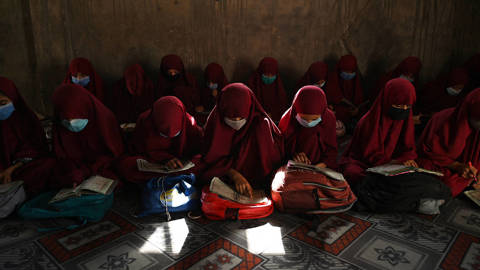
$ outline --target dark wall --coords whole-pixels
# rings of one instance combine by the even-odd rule
[[[201,80],[202,69],[213,60],[223,65],[229,78],[234,81],[245,81],[263,56],[273,56],[279,60],[281,74],[288,90],[292,92],[295,82],[314,60],[324,60],[332,66],[340,56],[349,53],[356,55],[367,87],[385,71],[391,69],[406,56],[413,55],[420,57],[423,61],[422,80],[432,79],[439,72],[461,63],[480,50],[480,0],[323,0],[177,0],[173,1],[133,0],[84,0],[80,1],[58,0],[5,0],[0,2],[0,74],[13,79],[27,100],[36,110],[47,114],[51,112],[50,97],[53,90],[63,79],[70,60],[79,56],[88,57],[108,85],[119,78],[126,66],[136,62],[141,63],[149,74],[155,79],[161,58],[166,54],[175,53],[182,57],[187,68]]]

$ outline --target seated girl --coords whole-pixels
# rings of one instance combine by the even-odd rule
[[[283,116],[280,122],[279,127],[286,140],[286,157],[295,161],[315,165],[321,167],[337,168],[337,164],[336,160],[337,156],[336,125],[335,114],[328,109],[325,94],[320,88],[313,86],[305,86],[298,91],[293,101],[292,105]]]
[[[72,60],[70,63],[68,71],[63,83],[70,84],[74,84],[79,85],[85,88],[102,102],[104,102],[105,92],[103,87],[103,83],[101,78],[95,71],[92,65],[88,59],[79,57]]]
[[[144,172],[139,171],[137,167],[137,159],[143,159],[152,163],[163,164],[172,169],[180,168],[184,166],[183,162],[191,159],[200,152],[202,143],[203,133],[202,128],[197,125],[194,118],[186,112],[185,108],[181,101],[177,98],[172,96],[167,96],[161,98],[154,103],[153,108],[141,114],[137,122],[130,145],[132,156],[122,159],[118,164],[118,169],[122,176],[127,180],[136,183],[142,183],[152,178],[162,176],[158,173]],[[181,173],[189,173],[189,171],[185,171]]]

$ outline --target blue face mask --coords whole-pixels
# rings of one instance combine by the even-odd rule
[[[406,76],[402,74],[402,75],[399,76],[399,78],[402,78],[407,80],[413,83],[414,81],[414,79],[410,77]]]
[[[9,118],[15,110],[15,108],[12,102],[9,103],[5,105],[1,106],[0,107],[0,120],[5,120]]]
[[[276,80],[277,76],[275,75],[271,77],[267,76],[263,74],[262,75],[262,82],[267,85],[271,84]]]
[[[218,88],[218,83],[213,83],[215,84],[209,84],[208,87],[212,90],[214,90]]]
[[[340,77],[344,80],[349,80],[353,79],[356,75],[356,73],[355,72],[351,73],[341,71],[343,72],[340,73]]]
[[[73,119],[69,121],[64,119],[63,121],[62,119],[62,125],[70,131],[72,132],[76,132],[76,133],[81,131],[85,128],[88,123],[88,119]]]
[[[300,117],[300,116],[298,113],[296,116],[296,119],[301,126],[308,128],[314,127],[320,123],[322,121],[321,117],[320,117],[315,120],[309,122]]]
[[[88,76],[81,79],[79,79],[76,77],[72,76],[71,79],[74,84],[81,85],[83,87],[84,87],[88,85],[90,81],[90,77]]]

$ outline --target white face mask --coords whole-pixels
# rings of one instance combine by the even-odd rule
[[[174,138],[178,136],[181,132],[181,130],[179,131],[174,135],[171,137],[167,136],[167,135],[160,132],[159,131],[160,136],[164,137],[165,138]]]
[[[297,119],[298,123],[304,127],[309,128],[314,127],[320,123],[322,119],[320,117],[314,120],[309,122],[305,120],[298,114],[296,116],[296,121]]]
[[[226,117],[225,116],[224,120],[226,124],[235,130],[239,130],[246,124],[246,120],[245,118],[240,120],[232,120]]]
[[[413,83],[414,81],[414,79],[410,77],[406,76],[402,74],[402,75],[399,76],[399,78],[402,78],[407,80]]]
[[[452,96],[456,96],[460,94],[462,90],[463,89],[457,90],[451,87],[447,87],[449,88],[446,88],[447,93]]]

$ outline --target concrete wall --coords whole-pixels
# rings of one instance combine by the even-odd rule
[[[161,57],[174,52],[182,57],[187,68],[201,80],[202,69],[213,60],[223,65],[229,78],[234,81],[245,81],[263,56],[273,56],[279,60],[281,73],[288,90],[292,92],[295,82],[314,60],[324,60],[332,66],[341,55],[352,53],[358,57],[360,71],[364,75],[367,88],[384,72],[392,68],[406,56],[415,55],[421,58],[424,64],[421,77],[424,81],[432,78],[439,72],[461,63],[480,49],[480,1],[474,0],[250,0],[86,0],[80,1],[58,0],[2,0],[0,4],[0,74],[12,78],[28,101],[37,111],[51,113],[50,96],[54,88],[62,81],[70,59],[80,56],[89,58],[98,72],[108,84],[119,78],[126,66],[136,62],[141,63],[151,77],[155,80]]]

